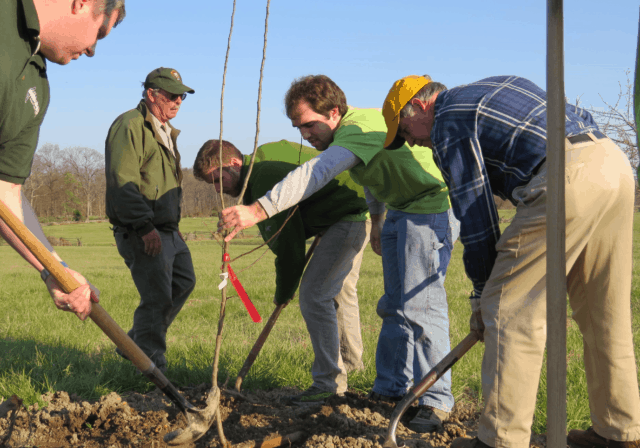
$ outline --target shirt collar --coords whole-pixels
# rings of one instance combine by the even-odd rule
[[[154,114],[150,112],[149,114],[151,117],[151,119],[154,124],[158,130],[161,130],[161,126],[163,126],[163,125],[160,121]],[[168,121],[166,124],[168,130]]]
[[[28,29],[31,30],[34,36],[39,36],[40,30],[38,15],[34,5],[33,0],[22,0],[22,2],[25,18],[25,22]]]
[[[30,36],[32,39],[31,45],[32,49],[32,56],[36,55],[39,51],[41,46],[40,33],[40,27],[39,20],[35,6],[32,0],[22,0],[26,28],[30,31]]]

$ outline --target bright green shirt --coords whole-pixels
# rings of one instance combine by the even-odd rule
[[[2,3],[0,18],[0,180],[22,185],[29,175],[38,139],[39,130],[48,107],[50,98],[49,85],[46,72],[46,61],[40,52],[35,53],[39,43],[39,21],[33,0],[8,0]]]
[[[346,172],[333,179],[324,187],[298,204],[298,208],[277,237],[268,244],[270,248],[276,256],[275,262],[276,274],[276,287],[275,298],[278,303],[284,303],[292,298],[300,282],[305,267],[305,240],[324,231],[337,222],[343,220],[345,216],[361,216],[366,213],[367,208],[363,189],[352,180]],[[264,195],[299,165],[300,145],[283,140],[263,145],[257,149],[256,158],[243,199],[245,204],[251,204]],[[281,227],[289,215],[290,210],[281,212],[259,223],[258,227],[264,240],[268,241]],[[317,150],[303,146],[300,162],[305,162],[318,154]],[[242,181],[246,177],[251,157],[246,154],[241,172]]]
[[[278,142],[268,143],[257,148],[256,155],[256,161],[265,161],[269,160],[285,162],[297,165],[304,163],[321,153],[314,148],[299,144],[290,142],[286,140],[282,140]],[[335,177],[339,186],[345,186],[356,192],[360,198],[364,198],[364,191],[362,187],[354,181],[346,171]],[[364,221],[370,218],[368,210],[361,213],[344,215],[340,220],[342,221],[357,222]]]
[[[450,208],[448,190],[440,172],[434,162],[431,148],[416,146],[410,148],[406,145],[396,150],[384,150],[383,145],[386,135],[386,126],[381,111],[374,109],[358,109],[350,107],[342,119],[334,135],[333,145],[345,147],[363,162],[349,170],[352,178],[359,184],[368,188],[378,201],[385,203],[388,209],[397,210],[409,213],[423,214],[442,213]]]

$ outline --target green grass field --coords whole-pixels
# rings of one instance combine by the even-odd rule
[[[128,362],[115,355],[113,343],[90,321],[81,322],[75,316],[56,310],[37,273],[9,247],[2,246],[0,253],[0,398],[16,394],[28,404],[40,401],[40,394],[51,391],[64,390],[87,399],[95,399],[110,392],[147,391],[154,387]],[[169,331],[167,356],[169,363],[168,376],[177,386],[211,382],[211,367],[220,306],[220,294],[218,290],[221,250],[216,240],[189,241],[198,281],[194,292]],[[117,252],[108,222],[44,227],[47,235],[82,241],[83,247],[56,247],[57,251],[70,266],[82,273],[102,291],[101,304],[126,332],[131,326],[133,313],[139,299],[128,270]],[[293,301],[284,311],[243,385],[245,389],[268,389],[289,386],[304,388],[311,384],[310,370],[313,359],[311,344],[297,302]],[[375,379],[375,349],[381,322],[375,311],[377,302],[383,291],[381,259],[367,247],[358,283],[366,371],[350,374],[349,382],[352,389],[367,392]],[[236,296],[228,302],[218,381],[224,382],[228,377],[230,387],[264,324],[254,324]],[[568,425],[572,428],[587,428],[590,423],[580,335],[574,322],[569,320],[567,357],[568,367]],[[264,253],[264,247],[232,264],[265,322],[273,310],[272,297],[275,284],[272,253],[268,252],[250,269],[239,273]],[[457,242],[448,272],[446,284],[450,309],[452,347],[468,333],[469,306],[468,297],[472,287],[465,275],[462,262],[462,245]],[[480,404],[482,344],[478,344],[453,368],[453,391],[456,398]],[[640,295],[639,272],[640,244],[637,237],[634,242],[634,267],[632,301],[636,358],[640,355]],[[543,366],[533,431],[541,433],[546,431],[546,380]],[[215,219],[190,218],[181,223],[182,233],[215,230]],[[255,235],[232,244],[230,251],[232,257],[244,253],[260,242],[256,229],[249,229],[246,236]],[[640,220],[636,219],[635,233],[640,236]],[[505,211],[500,215],[508,219],[514,211]]]

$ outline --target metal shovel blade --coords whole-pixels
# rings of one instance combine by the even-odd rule
[[[383,445],[384,448],[398,448],[395,436],[396,429],[401,417],[414,401],[422,395],[447,371],[478,341],[478,337],[475,332],[471,332],[449,353],[435,366],[429,372],[415,387],[410,390],[396,406],[391,417],[387,437]]]
[[[164,441],[169,445],[175,446],[196,441],[206,434],[216,417],[219,407],[220,393],[220,389],[214,385],[211,390],[207,398],[207,405],[205,409],[197,409],[195,408],[187,409],[184,413],[187,419],[187,426],[183,429],[176,430],[169,433],[164,436]]]

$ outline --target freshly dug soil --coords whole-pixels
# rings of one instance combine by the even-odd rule
[[[167,446],[162,439],[165,434],[185,426],[187,419],[157,390],[144,395],[136,393],[121,396],[113,392],[96,402],[86,402],[64,392],[43,395],[43,400],[49,404],[40,410],[36,404],[25,409],[15,397],[0,405],[0,446],[15,447],[128,447],[157,448]],[[334,397],[323,405],[299,407],[284,405],[284,398],[296,393],[294,389],[236,392],[223,389],[220,402],[225,436],[232,446],[239,448],[259,447],[265,440],[293,434],[297,439],[282,446],[367,448],[381,447],[385,439],[394,404],[369,400],[361,393],[348,393],[343,397]],[[396,434],[397,441],[410,448],[447,447],[458,436],[474,437],[477,426],[478,412],[471,404],[457,403],[449,418],[437,432],[430,434],[415,433],[404,426],[415,414],[417,408],[410,408],[403,417]],[[197,407],[203,408],[210,385],[204,384],[180,390],[186,398]],[[188,447],[221,447],[215,422],[208,431],[198,442],[181,446]],[[545,448],[544,436],[534,436],[532,446]]]

